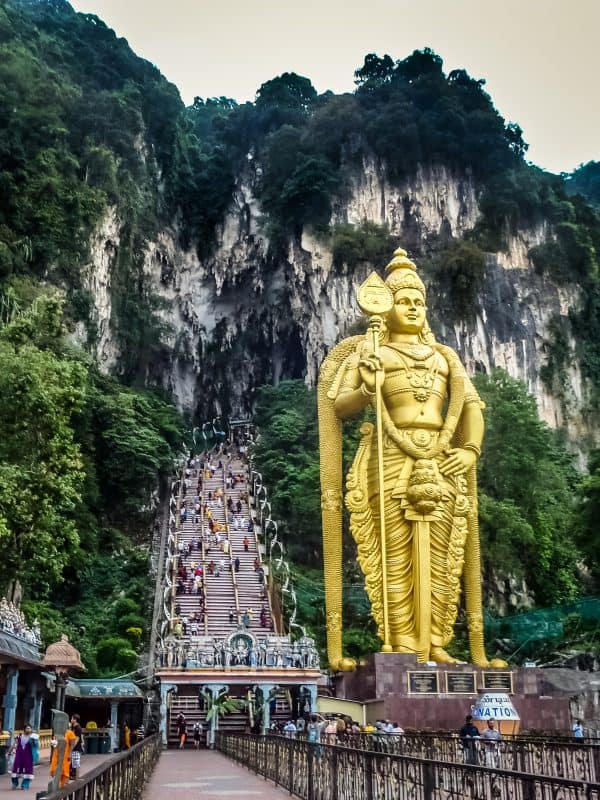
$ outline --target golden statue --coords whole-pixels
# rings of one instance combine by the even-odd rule
[[[342,481],[341,420],[357,414],[370,405],[375,407],[376,425],[364,423],[361,428],[361,441],[347,477],[345,502],[350,514],[350,526],[384,652],[414,653],[420,662],[456,663],[444,648],[452,641],[463,579],[472,662],[480,666],[505,666],[505,662],[487,660],[484,647],[477,503],[476,466],[484,431],[481,401],[455,351],[436,342],[426,320],[425,287],[404,250],[398,249],[388,267],[385,284],[374,272],[360,288],[357,299],[362,310],[370,316],[368,333],[344,340],[331,351],[322,365],[318,389],[324,558],[328,657],[332,670],[351,670],[356,664],[342,654]]]

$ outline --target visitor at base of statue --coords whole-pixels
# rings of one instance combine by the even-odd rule
[[[472,721],[472,715],[467,715],[465,719],[465,724],[460,728],[459,735],[463,750],[464,762],[468,764],[479,764],[479,759],[478,742],[480,738],[479,731]]]
[[[491,719],[487,723],[488,727],[482,732],[482,738],[484,745],[485,764],[487,767],[496,768],[498,764],[498,745],[502,738],[501,732],[495,728],[495,720]]]
[[[574,738],[579,739],[584,739],[584,732],[583,723],[581,719],[577,719],[575,723],[573,724],[572,729],[573,734]]]

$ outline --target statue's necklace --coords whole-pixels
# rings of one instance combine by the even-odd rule
[[[386,346],[390,347],[400,354],[405,356],[414,361],[425,361],[433,355],[435,351],[432,347],[421,343],[401,343],[387,342]]]
[[[431,367],[427,367],[426,361],[434,354],[434,350],[426,345],[417,344],[413,345],[400,345],[393,343],[388,343],[398,354],[406,371],[407,378],[412,390],[413,395],[416,401],[421,404],[421,415],[423,411],[423,407],[430,397],[439,368],[438,359],[433,359]],[[409,363],[408,359],[414,363]]]

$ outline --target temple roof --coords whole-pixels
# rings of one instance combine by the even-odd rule
[[[40,655],[36,644],[4,630],[0,630],[0,663],[9,663],[16,662],[21,666],[41,667],[41,662]]]
[[[70,678],[66,688],[66,696],[73,697],[91,699],[135,699],[144,697],[144,693],[134,682],[115,679],[76,679]]]

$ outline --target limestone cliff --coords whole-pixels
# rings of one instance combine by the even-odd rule
[[[335,268],[329,243],[306,228],[299,239],[290,240],[286,257],[273,258],[261,225],[261,210],[253,192],[256,171],[250,168],[238,180],[232,204],[217,234],[217,244],[211,256],[200,261],[194,248],[182,249],[176,228],[168,224],[146,248],[143,269],[154,291],[166,301],[162,315],[171,328],[169,363],[160,366],[163,384],[172,390],[180,406],[203,419],[219,414],[247,414],[253,387],[288,376],[303,377],[312,385],[327,351],[360,316],[355,300],[357,288],[374,265],[364,263],[354,270]],[[553,234],[547,224],[512,235],[505,252],[488,253],[485,279],[475,319],[468,323],[454,319],[432,319],[438,337],[458,350],[470,371],[487,371],[498,365],[525,382],[537,399],[541,416],[553,427],[566,426],[572,440],[577,441],[592,433],[583,413],[587,391],[576,360],[570,363],[562,399],[552,395],[540,380],[540,369],[545,362],[550,321],[558,314],[566,321],[568,310],[579,302],[577,286],[563,289],[535,272],[526,253]],[[445,168],[419,168],[411,180],[393,186],[372,158],[353,172],[346,201],[335,203],[332,222],[361,223],[364,219],[389,226],[390,232],[419,259],[432,239],[459,238],[474,225],[479,215],[476,186],[468,176],[453,174]],[[104,369],[113,369],[119,357],[111,314],[110,266],[120,245],[117,213],[113,208],[93,238],[92,260],[86,272],[87,287],[94,299],[93,321],[98,331],[94,351]],[[434,308],[439,286],[429,283],[429,302]],[[571,399],[566,415],[564,397]]]

